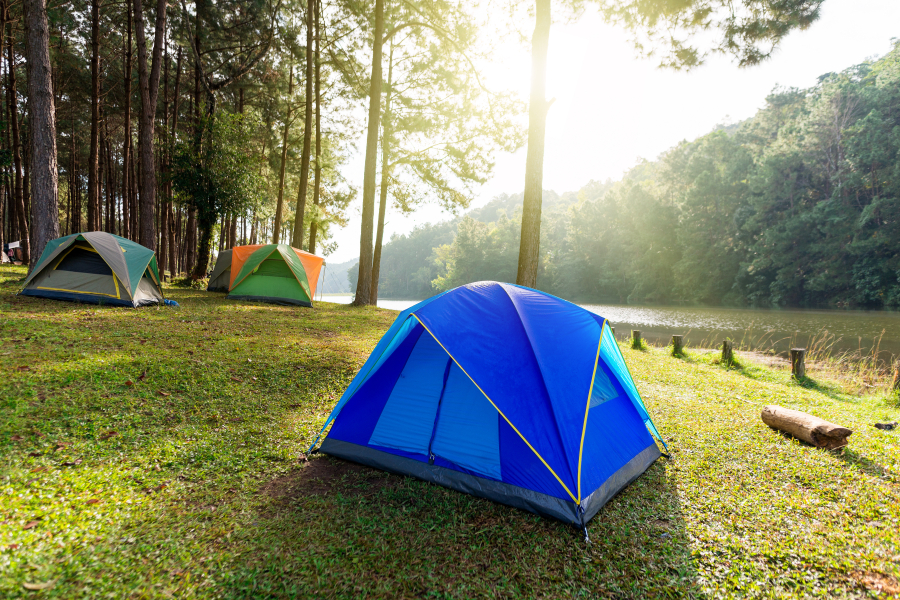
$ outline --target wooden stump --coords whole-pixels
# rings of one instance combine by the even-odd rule
[[[727,365],[731,365],[734,360],[733,353],[733,349],[732,342],[728,340],[723,340],[722,345],[722,350],[721,361]]]
[[[792,376],[796,379],[800,379],[805,378],[806,374],[805,367],[805,360],[806,348],[794,348],[790,350],[792,370]]]
[[[673,354],[682,354],[684,349],[683,340],[683,335],[673,335],[672,338]]]
[[[848,442],[847,438],[852,434],[852,430],[826,421],[817,417],[799,411],[788,409],[775,405],[767,405],[762,410],[761,417],[764,423],[776,429],[786,432],[799,439],[820,448],[831,449],[837,449],[846,446]]]
[[[638,330],[632,330],[632,338],[631,342],[632,348],[641,348],[641,332]]]

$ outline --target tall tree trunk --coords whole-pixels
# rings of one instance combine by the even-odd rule
[[[100,62],[99,39],[100,0],[92,0],[91,5],[91,124],[90,147],[88,170],[88,220],[87,227],[89,231],[100,231],[100,201],[99,164],[100,93]]]
[[[196,266],[192,275],[192,280],[198,280],[206,277],[209,263],[211,244],[213,229],[215,223],[202,222],[195,225],[199,230],[199,245],[196,257]]]
[[[315,116],[316,141],[315,150],[315,184],[313,196],[314,214],[311,220],[309,238],[309,252],[315,255],[321,188],[321,85],[320,36],[320,2],[315,2]]]
[[[105,187],[106,191],[106,222],[104,230],[109,233],[116,233],[115,214],[115,178],[114,174],[108,122],[108,115],[103,120],[103,140],[102,145],[104,149],[104,166],[106,173]]]
[[[300,181],[295,215],[293,247],[302,249],[304,229],[304,221],[308,187],[311,146],[311,136],[313,124],[313,105],[312,98],[313,94],[314,62],[313,43],[314,13],[316,0],[307,0],[306,23],[306,66],[304,134],[301,162]]]
[[[124,131],[122,195],[122,217],[123,237],[134,240],[133,221],[133,213],[131,205],[132,174],[131,165],[131,155],[132,151],[131,142],[131,93],[132,71],[132,12],[130,3],[126,3],[126,17],[127,39],[124,51],[124,85],[125,103],[123,121]]]
[[[377,149],[381,110],[382,72],[382,55],[384,20],[384,0],[376,0],[372,68],[369,97],[368,125],[363,188],[363,198],[358,283],[353,305],[364,306],[371,303],[368,297],[371,285],[373,250],[373,225],[377,162]]]
[[[389,57],[389,70],[386,88],[386,97],[383,121],[381,177],[379,211],[373,260],[369,300],[371,304],[377,304],[383,236],[390,174],[391,128],[391,107],[393,52],[393,42],[391,42]]]
[[[33,238],[31,246],[31,268],[32,270],[48,242],[59,237],[58,206],[58,178],[56,136],[56,119],[52,86],[52,69],[49,50],[49,31],[47,15],[43,0],[24,0],[24,7],[30,124],[29,136],[31,144],[29,156],[31,164],[33,224]]]
[[[293,83],[293,65],[290,70],[289,80],[288,99],[287,113],[284,127],[278,192],[275,217],[275,227],[273,239],[273,244],[278,244],[280,240],[279,231],[280,233],[283,210],[283,198],[286,162],[288,148],[290,121],[291,123]]]
[[[551,0],[536,0],[536,24],[532,41],[532,77],[529,108],[529,125],[525,185],[518,269],[516,283],[523,286],[535,288],[539,261],[542,196],[543,164],[547,113],[550,105],[545,98],[546,69],[551,19]]]
[[[9,197],[8,180],[7,174],[5,168],[0,171],[0,253],[3,253],[3,247],[7,239],[6,234],[5,222],[5,217],[8,217],[8,210],[4,210],[7,206]],[[7,16],[6,11],[6,4],[5,0],[0,0],[0,73],[2,73],[2,57],[6,39],[5,37]],[[0,257],[0,264],[4,259]],[[2,82],[2,76],[0,76],[0,82]]]
[[[168,183],[164,183],[164,192],[160,203],[160,218],[158,264],[161,275],[168,269],[168,216],[167,203],[168,195],[167,191]],[[166,143],[168,135],[169,111],[169,61],[168,44],[166,41],[164,59],[164,85],[163,108],[163,120],[162,137],[164,138],[163,147],[162,167],[164,172],[164,182],[168,173],[168,152],[170,144]]]
[[[171,139],[173,144],[175,143],[178,122],[179,110],[179,100],[180,84],[182,65],[182,48],[179,46],[176,61],[176,73],[173,104],[172,109]],[[167,186],[167,199],[170,227],[169,234],[169,247],[170,255],[169,260],[170,270],[173,277],[178,268],[176,257],[175,227],[173,221],[174,215],[172,205],[172,185],[170,181]]]
[[[17,96],[17,84],[14,49],[14,37],[11,23],[8,39],[8,90],[10,121],[12,137],[14,177],[13,200],[15,207],[17,232],[21,245],[23,256],[23,261],[30,263],[30,249],[32,245],[29,234],[26,208],[25,207],[22,174],[23,170]]]
[[[220,232],[219,237],[218,252],[222,252],[225,248],[226,237],[225,233],[226,225],[226,216],[222,215],[220,224],[219,225]]]
[[[156,158],[153,141],[155,130],[155,119],[162,62],[166,17],[166,0],[157,0],[154,45],[152,52],[152,65],[148,67],[147,49],[143,15],[142,0],[134,0],[135,27],[138,50],[138,65],[142,106],[141,111],[141,125],[139,129],[141,169],[140,212],[140,243],[156,252],[157,245],[156,222]]]

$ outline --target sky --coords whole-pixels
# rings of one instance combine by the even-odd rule
[[[654,159],[683,140],[695,139],[718,125],[743,121],[764,106],[765,97],[777,86],[806,88],[815,85],[818,75],[842,70],[890,51],[892,38],[900,38],[900,0],[825,0],[820,19],[807,30],[790,33],[770,60],[752,68],[740,69],[726,57],[716,57],[689,73],[658,69],[652,59],[638,58],[626,32],[605,23],[597,14],[587,13],[575,24],[554,24],[551,29],[546,97],[556,99],[548,114],[544,166],[544,189],[560,192],[576,191],[591,180],[618,179],[641,159]],[[501,43],[485,73],[493,89],[513,89],[527,99],[530,82],[530,46],[513,39]],[[494,176],[477,191],[472,207],[480,206],[502,193],[519,193],[524,187],[525,147],[515,153],[497,153]],[[338,247],[327,259],[333,265],[359,256],[361,194],[352,207],[348,226],[334,232]],[[444,220],[453,216],[428,203],[413,215],[405,216],[387,211],[385,241],[394,233],[406,233],[418,224]],[[362,152],[358,151],[344,168],[345,176],[361,191],[364,166]],[[365,138],[358,140],[357,149],[364,149]]]

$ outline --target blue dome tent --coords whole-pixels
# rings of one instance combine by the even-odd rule
[[[322,430],[334,423],[319,449],[326,454],[421,479],[583,527],[605,503],[647,469],[662,453],[653,438],[662,441],[646,410],[605,319],[578,306],[538,291],[504,283],[480,282],[450,290],[401,312],[332,411]]]

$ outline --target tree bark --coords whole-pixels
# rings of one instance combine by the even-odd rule
[[[550,0],[535,0],[536,24],[532,40],[532,77],[529,108],[529,126],[525,186],[517,279],[517,285],[535,288],[539,261],[542,194],[543,166],[547,112],[550,104],[545,100],[546,69],[550,27],[551,23]]]
[[[132,69],[132,14],[131,5],[126,2],[126,29],[127,39],[124,51],[124,85],[125,103],[123,121],[123,149],[122,209],[122,236],[134,240],[134,233],[132,227],[133,218],[131,207],[131,154],[132,150],[131,143],[131,91]]]
[[[25,208],[22,173],[23,169],[17,99],[17,85],[12,24],[10,24],[10,34],[8,38],[8,89],[10,120],[12,140],[14,176],[13,199],[15,210],[17,233],[22,246],[23,262],[30,263],[30,250],[32,246],[29,233],[27,213]]]
[[[155,155],[153,140],[155,127],[155,119],[158,96],[166,18],[166,0],[157,0],[154,45],[152,52],[152,64],[148,70],[146,41],[143,15],[142,0],[134,0],[135,27],[138,50],[138,65],[142,105],[141,116],[141,127],[139,128],[141,169],[140,212],[141,219],[139,243],[156,252],[157,246],[156,221],[156,189],[157,185]]]
[[[291,66],[289,77],[288,102],[287,111],[284,128],[278,191],[275,219],[275,223],[273,239],[273,244],[278,244],[280,240],[279,232],[281,228],[283,209],[283,197],[285,178],[286,159],[288,149],[289,131],[291,119],[292,107],[293,79],[293,66]]]
[[[31,184],[33,219],[33,234],[30,270],[33,268],[48,242],[59,237],[58,206],[58,179],[56,133],[56,119],[52,86],[52,69],[49,50],[49,30],[47,14],[43,0],[24,0],[24,7],[29,106],[30,112],[30,138]]]
[[[170,181],[167,186],[167,210],[169,214],[169,221],[170,225],[168,233],[169,237],[169,264],[172,277],[174,277],[178,269],[176,254],[176,241],[174,219],[174,215],[172,205],[173,198],[172,193],[172,185]],[[182,48],[179,46],[176,59],[176,73],[173,104],[172,108],[171,143],[175,144],[177,130],[179,111],[179,101],[180,83],[182,68]]]
[[[91,5],[91,125],[90,148],[88,171],[88,231],[100,231],[100,204],[99,157],[100,98],[100,67],[99,34],[100,0],[92,0]]]
[[[847,438],[852,434],[852,430],[826,421],[817,417],[799,411],[788,409],[775,405],[769,405],[762,408],[761,419],[771,427],[786,432],[799,439],[820,448],[831,449],[837,449],[847,445]]]
[[[320,85],[321,79],[320,45],[320,3],[316,1],[314,14],[315,28],[315,125],[316,133],[315,158],[315,185],[313,195],[314,214],[311,220],[309,238],[309,252],[315,255],[320,200],[321,186],[321,89]]]
[[[163,144],[162,168],[164,172],[164,188],[160,204],[160,218],[158,263],[160,275],[163,279],[168,266],[168,215],[167,204],[169,183],[167,179],[169,159],[168,152],[171,146],[167,142],[169,118],[169,60],[168,45],[166,42],[163,60],[164,64],[163,126],[162,128]]]
[[[313,124],[313,104],[312,100],[313,92],[314,66],[313,39],[313,16],[315,8],[316,0],[307,0],[306,23],[306,65],[304,133],[301,163],[300,181],[295,215],[293,247],[302,249],[305,212],[309,179],[311,144],[311,136]]]
[[[375,22],[373,48],[372,71],[370,84],[368,122],[363,189],[363,198],[358,282],[353,305],[362,306],[371,304],[369,297],[372,276],[374,203],[376,183],[377,149],[381,110],[382,72],[382,56],[384,17],[384,0],[375,0]]]
[[[369,300],[370,304],[377,305],[381,258],[386,207],[390,174],[391,128],[391,106],[393,54],[393,44],[391,41],[391,48],[389,54],[389,68],[386,91],[385,107],[383,121],[381,178],[379,209],[375,246],[373,260]]]
[[[212,234],[214,223],[203,222],[198,224],[199,228],[199,246],[196,258],[196,264],[192,276],[192,280],[198,280],[206,277],[208,269]]]

